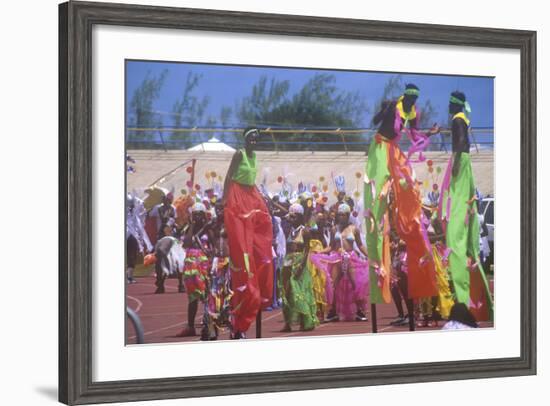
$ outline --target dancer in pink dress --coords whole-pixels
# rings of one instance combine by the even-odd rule
[[[333,295],[327,295],[331,305],[331,309],[326,319],[327,322],[341,320],[349,321],[353,320],[366,321],[365,303],[367,298],[369,277],[368,270],[367,251],[360,238],[360,233],[357,227],[349,222],[351,209],[348,204],[342,203],[338,208],[336,219],[336,224],[332,232],[331,244],[326,251],[331,250],[330,254],[324,253],[314,254],[310,257],[314,264],[325,271],[327,275],[327,292],[333,291]]]

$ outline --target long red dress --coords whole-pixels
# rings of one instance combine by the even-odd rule
[[[233,312],[233,331],[238,332],[246,332],[255,319],[259,309],[267,307],[271,304],[273,291],[272,240],[273,233],[271,217],[264,201],[254,183],[256,173],[255,156],[247,159],[246,152],[242,151],[243,158],[236,173],[233,177],[228,190],[224,212],[224,222],[228,237],[231,265],[231,283],[233,294],[231,301]]]

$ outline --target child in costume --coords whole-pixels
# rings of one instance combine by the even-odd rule
[[[155,246],[155,257],[156,289],[155,294],[161,294],[165,293],[165,279],[176,274],[178,278],[181,293],[182,279],[182,275],[186,253],[182,247],[181,242],[172,235],[172,225],[168,224],[164,228],[165,236],[159,239]]]
[[[207,226],[206,211],[204,204],[200,203],[195,203],[192,208],[191,223],[185,234],[183,244],[186,251],[185,263],[183,273],[183,280],[188,298],[188,321],[187,325],[176,337],[183,337],[196,336],[195,323],[195,318],[197,313],[199,302],[206,300],[209,272],[211,265],[212,248],[211,244],[213,240],[211,233]]]
[[[205,307],[203,319],[203,329],[201,335],[201,340],[217,340],[219,328],[230,327],[230,315],[231,311],[230,304],[232,293],[230,286],[229,255],[229,248],[227,238],[227,234],[224,227],[223,207],[220,201],[215,206],[216,218],[210,223],[210,227],[212,238],[212,251],[213,257],[207,285],[207,297],[205,301]]]
[[[390,284],[392,297],[398,313],[397,318],[390,322],[390,325],[401,326],[409,324],[409,318],[414,316],[414,305],[412,300],[408,299],[407,288],[407,274],[406,247],[403,241],[399,239],[395,231],[392,235],[391,251],[392,259],[392,268],[391,266],[392,275]],[[405,302],[407,309],[407,314],[404,313],[403,302]]]
[[[283,305],[283,313],[285,325],[281,331],[288,332],[292,331],[292,323],[300,323],[300,331],[309,331],[314,329],[319,324],[316,314],[317,307],[314,299],[312,276],[307,266],[309,239],[306,235],[306,230],[304,224],[304,209],[302,205],[298,203],[293,203],[289,209],[289,220],[291,224],[291,228],[287,237],[287,241],[286,254],[281,272],[280,283],[280,287]]]
[[[425,224],[430,242],[432,245],[432,252],[436,274],[437,290],[437,295],[429,298],[423,298],[419,299],[419,309],[420,313],[417,324],[418,327],[433,327],[438,325],[438,321],[442,319],[447,319],[454,302],[449,279],[447,258],[450,250],[448,250],[445,244],[445,236],[441,222],[438,217],[436,211],[436,206],[437,202],[427,197],[423,207]]]
[[[126,255],[127,279],[128,283],[134,283],[136,282],[133,276],[134,269],[136,264],[138,253],[145,254],[152,251],[153,247],[149,239],[144,227],[145,210],[143,205],[143,201],[131,194],[127,194],[126,207]]]
[[[366,247],[362,244],[359,231],[350,221],[351,208],[347,203],[341,203],[336,216],[336,224],[333,229],[331,239],[331,246],[325,251],[332,250],[330,254],[321,253],[312,255],[312,263],[325,270],[333,291],[330,310],[325,321],[349,320],[367,321],[365,306],[368,290],[368,261],[360,257],[355,250],[355,245],[366,259],[367,255]]]
[[[167,224],[173,220],[175,223],[176,215],[176,207],[172,204],[173,198],[173,192],[167,192],[162,198],[162,202],[154,206],[147,214],[147,221],[149,224],[150,239],[156,243],[156,241],[164,236],[164,229]]]
[[[307,267],[311,275],[313,284],[313,291],[317,310],[316,314],[320,322],[324,322],[324,316],[328,310],[329,303],[332,303],[332,290],[330,287],[330,278],[327,278],[327,274],[325,270],[316,266],[312,259],[314,255],[325,251],[330,244],[330,237],[326,238],[326,231],[330,234],[330,230],[327,230],[327,213],[320,211],[315,214],[314,222],[311,226],[306,227],[306,231],[309,235],[308,254]]]

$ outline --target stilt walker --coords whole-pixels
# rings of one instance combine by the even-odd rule
[[[470,107],[466,100],[464,93],[456,91],[451,94],[449,106],[449,112],[453,116],[452,125],[452,141],[453,153],[448,165],[443,182],[441,196],[439,204],[439,213],[446,228],[446,243],[450,250],[449,259],[449,272],[452,280],[457,302],[465,304],[478,321],[493,319],[493,304],[488,284],[479,256],[479,229],[478,206],[470,156],[470,143],[468,137],[468,129],[470,122],[465,113],[470,111]]]
[[[264,200],[255,184],[257,171],[257,163],[254,148],[260,135],[258,130],[254,128],[244,130],[245,148],[236,152],[233,157],[225,179],[223,200],[225,208],[224,220],[229,244],[231,268],[233,320],[232,324],[233,330],[232,337],[236,339],[244,338],[247,331],[261,309],[271,305],[273,289],[272,242],[272,224],[271,217]]]
[[[423,161],[422,152],[429,143],[428,137],[439,132],[439,128],[435,126],[426,134],[418,130],[419,113],[415,106],[419,93],[418,87],[413,84],[408,84],[403,95],[396,101],[384,102],[381,109],[375,116],[373,122],[380,125],[378,130],[369,147],[366,171],[364,195],[370,282],[370,297],[372,305],[391,302],[390,281],[391,268],[389,210],[392,210],[398,235],[405,242],[407,251],[408,287],[408,298],[430,297],[437,294],[436,278],[430,244],[424,227],[421,220],[422,213],[420,192],[409,160],[415,152],[420,154],[419,159]],[[406,156],[398,145],[403,129],[412,143]],[[393,192],[394,198],[391,208],[388,203],[390,188]],[[373,329],[377,321],[373,320]]]

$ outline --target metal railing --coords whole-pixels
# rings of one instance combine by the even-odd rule
[[[278,127],[259,127],[261,134],[266,136],[258,142],[257,149],[272,151],[325,151],[366,152],[377,129],[369,128],[332,128],[320,127],[316,128]],[[127,149],[150,149],[181,150],[205,143],[215,137],[221,142],[234,148],[239,148],[243,146],[243,141],[240,136],[244,128],[208,127],[195,127],[181,128],[169,127],[147,128],[128,127],[126,131],[126,143]],[[478,149],[492,149],[494,145],[494,131],[492,127],[477,127],[470,130],[470,140]],[[451,151],[451,139],[449,130],[443,130],[438,134],[432,137],[428,150],[437,151]],[[401,146],[406,148],[410,143],[407,137],[403,136],[400,142]]]

